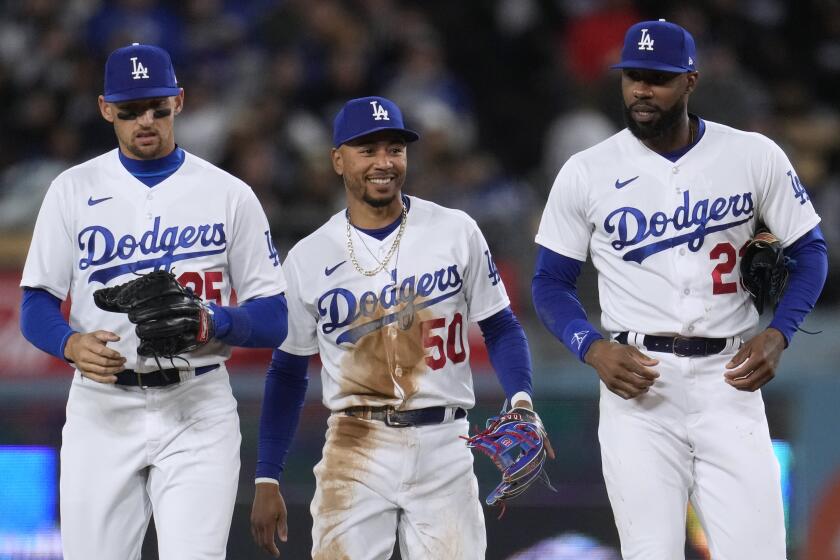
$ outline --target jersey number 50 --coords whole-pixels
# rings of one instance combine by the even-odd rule
[[[455,313],[446,331],[446,340],[435,331],[446,328],[446,319],[442,317],[423,321],[421,324],[423,336],[423,348],[431,350],[425,358],[426,363],[430,369],[435,370],[441,369],[446,363],[447,358],[454,363],[460,363],[464,361],[467,355],[463,337],[464,337],[463,318],[460,313]]]

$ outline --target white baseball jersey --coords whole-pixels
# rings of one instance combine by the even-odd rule
[[[757,325],[758,314],[739,282],[739,254],[754,232],[756,220],[762,220],[786,247],[818,224],[820,220],[787,157],[775,143],[763,136],[706,121],[706,133],[688,153],[674,163],[647,148],[626,129],[595,146],[571,157],[559,172],[548,199],[536,239],[540,245],[560,254],[585,262],[588,251],[599,274],[599,290],[603,327],[610,331],[633,331],[649,334],[671,333],[686,336],[728,337],[745,333]]]
[[[228,306],[233,289],[240,301],[279,294],[285,290],[285,279],[270,237],[267,219],[253,191],[241,181],[188,152],[183,165],[171,176],[151,189],[131,175],[119,160],[117,149],[67,170],[57,177],[49,189],[39,213],[20,285],[44,289],[62,300],[71,297],[70,326],[77,331],[111,330],[122,338],[118,343],[108,343],[127,359],[126,368],[144,372],[158,369],[153,359],[136,356],[138,340],[125,314],[102,311],[93,302],[93,292],[100,288],[124,283],[143,273],[162,268],[173,271],[181,283],[190,287],[205,300]],[[220,363],[230,356],[230,348],[217,340],[185,356],[193,367]]]
[[[372,277],[362,275],[351,262],[347,246],[347,218],[343,210],[291,249],[283,267],[288,278],[289,334],[280,349],[299,356],[320,353],[322,364],[323,402],[333,412],[352,406],[394,406],[402,410],[437,406],[473,407],[474,399],[467,338],[468,322],[486,319],[510,304],[486,243],[476,223],[463,212],[442,207],[411,196],[405,230],[398,249],[385,270]],[[376,268],[391,247],[399,228],[381,241],[351,228],[352,242],[360,266],[367,271]]]
[[[240,436],[237,409],[224,363],[230,352],[229,346],[215,340],[194,353],[184,354],[191,368],[220,363],[217,369],[166,387],[147,388],[98,383],[76,373],[70,391],[62,439],[60,484],[63,552],[66,560],[101,558],[137,558],[154,503],[160,558],[224,558],[238,484]],[[82,333],[103,329],[119,334],[121,341],[107,344],[127,358],[125,368],[143,372],[159,369],[153,360],[136,356],[138,340],[126,314],[102,311],[92,302],[95,289],[119,284],[155,269],[168,269],[205,300],[227,305],[234,289],[240,301],[279,294],[285,289],[285,280],[271,241],[267,220],[253,192],[246,184],[189,153],[180,168],[165,180],[150,189],[124,169],[115,150],[63,172],[50,186],[38,218],[20,285],[44,289],[59,298],[71,297],[70,326]],[[188,367],[185,361],[166,361],[162,367]]]
[[[739,285],[739,254],[761,219],[787,247],[820,222],[788,159],[777,145],[761,135],[707,122],[704,136],[675,163],[652,151],[626,130],[568,159],[553,186],[536,239],[543,247],[583,262],[589,251],[598,272],[603,326],[607,331],[726,338],[726,347],[718,354],[689,357],[645,350],[642,336],[631,336],[629,342],[660,362],[651,368],[661,374],[646,393],[625,400],[600,383],[599,434],[604,476],[621,541],[623,558],[635,560],[670,560],[684,557],[686,506],[690,498],[704,526],[713,558],[757,558],[777,560],[785,559],[785,532],[778,464],[774,457],[761,392],[738,391],[724,382],[726,365],[736,353],[744,336],[757,325],[758,316],[749,296]]]

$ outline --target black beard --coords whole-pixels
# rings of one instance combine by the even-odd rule
[[[679,100],[670,110],[659,110],[659,118],[650,123],[639,123],[633,119],[631,109],[625,105],[623,115],[625,124],[634,136],[641,140],[659,139],[669,135],[677,126],[681,120],[685,112],[686,104],[685,100]]]
[[[396,194],[390,197],[382,199],[375,199],[371,197],[366,193],[363,196],[364,202],[371,206],[375,208],[379,208],[386,207],[391,204],[396,197]]]

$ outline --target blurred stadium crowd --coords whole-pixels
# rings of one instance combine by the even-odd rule
[[[217,164],[252,185],[266,209],[278,249],[283,253],[343,205],[343,191],[329,164],[331,119],[347,98],[376,94],[392,98],[403,107],[408,124],[422,133],[422,141],[411,146],[407,192],[467,211],[479,222],[507,279],[517,312],[528,315],[535,229],[554,176],[567,157],[623,128],[617,74],[607,68],[617,57],[625,29],[639,19],[663,17],[686,26],[697,38],[701,81],[689,108],[704,118],[769,135],[786,149],[824,220],[822,225],[836,264],[840,245],[840,153],[840,3],[832,0],[712,0],[674,3],[637,0],[486,0],[479,2],[440,0],[209,0],[5,0],[0,17],[0,149],[0,267],[20,268],[41,199],[52,178],[67,166],[116,147],[112,130],[99,116],[95,98],[101,93],[103,62],[111,50],[134,41],[157,44],[169,49],[186,96],[185,110],[175,125],[179,145]],[[838,303],[838,265],[834,265],[821,303]],[[592,308],[594,288],[581,293]]]

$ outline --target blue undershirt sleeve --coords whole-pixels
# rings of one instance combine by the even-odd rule
[[[288,333],[287,317],[288,313],[286,299],[282,293],[274,296],[250,299],[237,306],[219,306],[214,303],[209,303],[214,312],[213,316],[215,332],[215,338],[232,346],[264,348],[275,348],[280,346]]]
[[[20,328],[23,335],[28,341],[41,350],[65,361],[64,350],[68,338],[75,332],[61,314],[61,300],[43,289],[24,287],[20,313]]]
[[[490,317],[478,322],[486,345],[491,363],[509,401],[517,393],[522,391],[532,395],[532,373],[531,360],[528,342],[522,327],[510,308],[506,307]]]
[[[588,322],[586,313],[581,304],[576,292],[576,283],[581,271],[583,262],[558,254],[540,245],[538,254],[535,274],[532,283],[532,297],[537,314],[545,326],[582,362],[591,344],[597,340],[604,338],[593,325]]]
[[[788,345],[797,329],[807,315],[813,308],[822,290],[827,276],[828,268],[827,246],[820,228],[817,226],[801,237],[784,251],[785,255],[790,258],[790,274],[788,284],[775,311],[773,319],[768,326],[779,330],[784,336]]]
[[[279,481],[280,473],[284,470],[285,460],[300,419],[308,383],[307,368],[310,356],[297,356],[275,348],[266,377],[260,422],[257,457],[256,478],[271,478]]]

